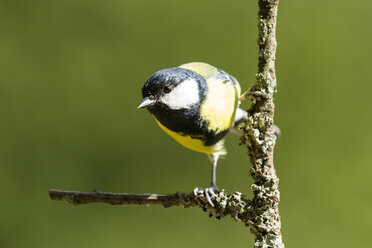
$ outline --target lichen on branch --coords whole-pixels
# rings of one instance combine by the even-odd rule
[[[250,173],[255,182],[251,185],[254,195],[252,202],[252,207],[255,217],[252,224],[251,232],[256,236],[255,243],[255,247],[270,247],[281,248],[285,246],[282,241],[280,217],[278,208],[280,197],[280,193],[278,188],[279,182],[274,166],[273,158],[276,139],[274,127],[274,110],[275,108],[273,95],[276,90],[275,59],[276,48],[277,46],[275,34],[277,17],[278,0],[259,0],[258,25],[259,36],[258,41],[259,50],[258,63],[258,71],[256,75],[256,82],[249,90],[252,92],[258,92],[262,95],[256,93],[248,110],[248,119],[240,128],[242,135],[240,143],[247,145],[247,152],[251,162],[251,166]]]
[[[155,194],[151,193],[147,194],[118,193],[94,191],[89,192],[54,190],[49,190],[49,195],[52,200],[64,201],[75,206],[90,203],[104,203],[112,205],[142,205],[146,204],[161,205],[165,207],[180,206],[187,208],[192,207],[198,207],[207,212],[209,216],[219,219],[229,216],[233,218],[234,220],[243,222],[244,224],[249,225],[254,217],[253,214],[250,200],[245,198],[243,194],[239,192],[228,194],[223,190],[210,197],[215,206],[211,206],[202,189],[201,189],[196,192],[188,193],[162,194]]]

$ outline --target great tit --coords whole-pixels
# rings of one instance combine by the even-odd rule
[[[218,189],[216,183],[216,167],[219,156],[227,153],[224,147],[224,137],[234,125],[247,117],[247,112],[239,108],[240,85],[235,78],[222,70],[208,64],[199,62],[192,62],[173,68],[164,69],[157,72],[150,77],[145,83],[142,89],[142,93],[143,99],[138,106],[138,108],[147,108],[150,113],[155,117],[156,122],[160,127],[164,131],[179,143],[188,148],[195,151],[207,154],[212,163],[212,169],[211,186],[203,190],[208,202],[213,206],[210,196],[215,194]],[[194,193],[200,189],[195,188]]]

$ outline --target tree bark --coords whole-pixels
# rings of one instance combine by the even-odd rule
[[[276,138],[274,128],[274,107],[273,95],[276,90],[275,57],[277,44],[275,35],[277,18],[278,0],[259,0],[258,25],[259,36],[258,39],[259,52],[258,63],[258,72],[256,75],[256,82],[250,89],[248,93],[252,93],[254,97],[251,105],[248,111],[248,120],[242,128],[244,134],[241,139],[241,143],[247,144],[248,155],[252,164],[250,173],[254,180],[254,184],[251,187],[254,194],[252,201],[252,207],[256,217],[253,221],[251,231],[256,237],[254,247],[284,247],[282,240],[280,216],[278,206],[280,198],[280,193],[278,189],[279,180],[276,174],[273,161],[273,155]]]

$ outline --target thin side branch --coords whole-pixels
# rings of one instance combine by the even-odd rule
[[[254,184],[251,185],[254,195],[252,204],[255,214],[251,231],[256,237],[254,247],[270,247],[281,248],[285,246],[282,241],[280,216],[278,207],[280,196],[278,188],[279,181],[274,166],[273,158],[276,139],[274,128],[274,107],[273,95],[276,90],[275,57],[276,49],[277,45],[275,36],[278,4],[279,0],[259,0],[258,25],[259,36],[258,41],[259,50],[258,65],[258,72],[256,75],[256,83],[251,87],[250,91],[255,92],[255,97],[248,111],[248,120],[242,128],[243,135],[240,143],[247,144],[248,154],[252,164],[250,173],[254,180]],[[258,93],[257,92],[261,93],[261,97]]]
[[[248,225],[252,223],[251,201],[244,198],[244,197],[240,192],[236,192],[233,194],[227,194],[224,190],[211,197],[215,207],[212,207],[205,196],[204,191],[200,190],[195,193],[157,194],[143,194],[121,193],[102,192],[96,191],[88,192],[53,190],[49,190],[49,195],[52,200],[56,200],[65,201],[75,206],[90,203],[104,203],[112,205],[142,205],[146,204],[159,205],[163,205],[164,207],[181,206],[186,208],[191,207],[198,207],[209,213],[210,217],[214,216],[218,219],[229,216]]]
[[[148,204],[159,205],[163,205],[164,207],[177,206],[186,202],[182,201],[188,198],[188,194],[181,193],[171,194],[142,194],[120,193],[103,192],[95,191],[89,192],[71,191],[53,190],[49,190],[49,197],[53,200],[65,201],[75,206],[80,205],[91,203],[106,203],[112,205],[141,205]]]

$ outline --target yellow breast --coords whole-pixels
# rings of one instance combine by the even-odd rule
[[[179,143],[189,149],[199,152],[209,154],[217,154],[221,155],[226,154],[226,151],[224,147],[224,141],[222,140],[220,141],[216,144],[212,146],[205,146],[201,140],[200,139],[196,139],[186,135],[181,135],[175,132],[170,130],[164,126],[155,118],[156,123],[160,126],[160,128],[174,139]]]

